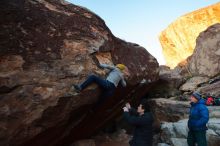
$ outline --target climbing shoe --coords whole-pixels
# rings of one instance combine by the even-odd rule
[[[81,92],[81,87],[78,85],[73,85],[73,86],[77,93],[78,91],[78,93]]]

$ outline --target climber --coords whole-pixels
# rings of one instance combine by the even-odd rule
[[[119,82],[121,82],[123,87],[127,86],[126,85],[126,83],[124,79],[122,71],[124,70],[126,66],[123,64],[117,64],[116,66],[112,66],[105,64],[100,64],[100,67],[110,69],[108,70],[112,70],[111,71],[108,76],[107,79],[103,79],[95,75],[90,75],[87,79],[87,80],[82,83],[78,85],[73,85],[77,92],[79,92],[81,91],[89,85],[95,82],[96,83],[101,87],[104,89],[110,90],[114,90],[118,85]]]
[[[188,125],[189,130],[187,138],[187,142],[189,146],[195,146],[196,142],[198,146],[207,146],[206,135],[206,131],[207,129],[206,124],[208,123],[209,117],[209,112],[206,106],[205,107],[205,102],[204,100],[198,92],[194,92],[191,96],[190,98],[191,104],[190,112],[189,116]]]
[[[152,146],[153,140],[153,123],[154,119],[152,114],[150,111],[149,107],[150,107],[147,101],[148,100],[142,100],[136,111],[133,107],[132,109],[129,103],[126,103],[125,107],[123,107],[124,114],[123,115],[124,118],[127,122],[135,127],[132,140],[129,142],[130,146]]]
[[[95,75],[91,75],[82,83],[77,85],[73,85],[73,86],[77,92],[79,92],[86,88],[89,85],[93,83],[95,83],[99,85],[103,90],[102,94],[100,98],[102,98],[98,101],[97,105],[98,105],[103,102],[106,98],[112,96],[119,83],[121,83],[124,88],[126,85],[126,80],[125,82],[123,71],[125,70],[126,66],[123,64],[118,64],[115,66],[113,66],[105,64],[100,64],[100,67],[109,69],[110,71],[106,79],[103,79]]]
[[[73,85],[76,91],[79,92],[86,88],[89,85],[93,83],[95,83],[99,85],[103,90],[101,97],[102,98],[98,101],[101,102],[106,98],[112,95],[113,95],[114,92],[119,83],[120,82],[124,88],[126,85],[126,83],[124,78],[123,71],[126,67],[124,64],[118,64],[115,66],[113,66],[105,64],[100,64],[100,67],[109,69],[111,71],[106,79],[103,79],[95,75],[90,75],[87,79],[87,80],[82,83],[77,85]]]

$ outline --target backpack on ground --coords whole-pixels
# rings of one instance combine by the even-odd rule
[[[216,97],[214,100],[214,105],[219,106],[220,106],[220,97]]]
[[[214,97],[210,96],[209,95],[206,99],[206,104],[207,106],[211,106],[214,105]]]

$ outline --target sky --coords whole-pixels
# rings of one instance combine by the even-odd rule
[[[166,64],[162,52],[162,48],[159,41],[159,34],[170,24],[174,21],[179,17],[186,14],[215,3],[219,2],[219,0],[66,0],[74,4],[82,6],[92,11],[103,19],[108,27],[115,36],[124,40],[130,42],[138,44],[143,47],[152,55],[156,58],[160,65]]]

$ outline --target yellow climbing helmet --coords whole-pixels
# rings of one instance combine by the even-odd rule
[[[123,64],[118,64],[115,66],[121,70],[121,71],[124,70],[126,66]]]

